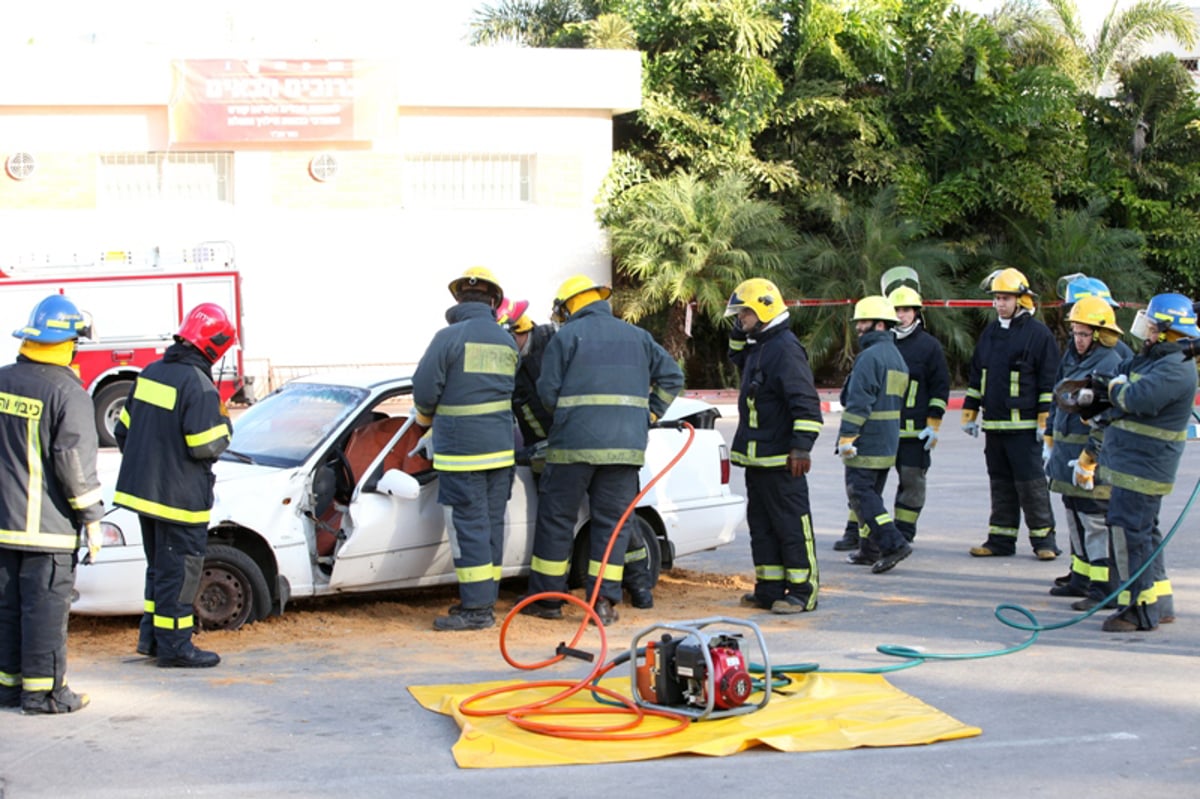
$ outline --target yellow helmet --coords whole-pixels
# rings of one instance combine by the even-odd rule
[[[901,286],[896,288],[888,294],[887,298],[894,308],[908,307],[917,308],[922,308],[922,298],[918,291],[908,286]]]
[[[786,311],[786,304],[778,287],[769,280],[761,278],[751,278],[739,284],[729,298],[725,315],[730,316],[745,308],[753,310],[762,324],[768,323]]]
[[[473,266],[466,269],[461,276],[451,281],[448,287],[451,294],[458,300],[461,292],[472,291],[487,293],[492,299],[492,305],[493,309],[497,308],[504,298],[504,293],[490,269],[482,266]]]
[[[1008,267],[995,270],[987,276],[981,284],[981,288],[985,291],[992,294],[1001,293],[1017,295],[1020,306],[1033,310],[1033,299],[1036,295],[1030,288],[1028,280],[1023,273],[1013,267]]]
[[[852,321],[882,321],[894,324],[899,322],[892,304],[886,297],[875,295],[862,298],[856,303]]]
[[[581,308],[595,301],[608,299],[611,295],[611,287],[598,283],[593,279],[584,275],[576,275],[569,278],[561,284],[554,300],[552,311],[552,318],[556,321],[560,322],[564,321]]]
[[[1082,296],[1074,303],[1068,315],[1068,321],[1093,327],[1108,330],[1119,334],[1124,333],[1116,323],[1113,309],[1106,300],[1098,296]]]

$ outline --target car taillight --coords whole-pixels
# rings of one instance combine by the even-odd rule
[[[720,476],[722,485],[728,485],[730,481],[731,471],[731,467],[728,448],[724,445],[720,445],[719,449],[720,459]]]

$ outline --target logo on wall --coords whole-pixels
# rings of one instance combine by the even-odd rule
[[[173,90],[167,113],[172,144],[271,142],[354,141],[364,137],[355,135],[355,113],[361,84],[355,73],[355,62],[348,60],[288,60],[210,59],[173,61]]]

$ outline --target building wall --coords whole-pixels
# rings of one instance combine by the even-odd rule
[[[43,81],[40,90],[28,82],[0,87],[0,161],[19,151],[35,156],[36,170],[26,181],[0,175],[0,261],[38,253],[98,252],[159,246],[180,248],[209,239],[233,241],[244,282],[247,357],[260,377],[270,366],[416,362],[452,301],[446,285],[469,265],[491,267],[509,295],[530,300],[532,314],[545,321],[558,283],[575,272],[611,280],[607,240],[595,221],[595,199],[611,161],[612,115],[636,108],[640,100],[640,61],[634,52],[466,50],[445,56],[448,65],[381,62],[375,81],[385,99],[372,109],[371,140],[324,146],[317,144],[250,145],[203,148],[230,153],[228,201],[139,199],[106,191],[98,165],[101,158],[168,151],[169,57],[160,53],[141,62],[127,53],[108,61],[90,54],[85,62],[7,65]],[[490,174],[520,175],[523,196],[510,200],[430,191],[430,175],[440,189],[465,169],[486,191]],[[313,158],[336,164],[336,176],[322,183],[309,174]],[[62,76],[87,73],[76,86]]]

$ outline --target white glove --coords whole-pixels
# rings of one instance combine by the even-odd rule
[[[974,420],[963,424],[962,427],[963,432],[975,438],[978,438],[980,431],[980,423],[978,420]]]
[[[428,431],[422,436],[415,448],[408,453],[408,457],[421,457],[432,461],[434,457],[434,450],[432,442],[432,431]]]
[[[1068,461],[1068,465],[1073,468],[1072,481],[1075,486],[1087,491],[1094,490],[1094,484],[1095,464],[1088,465],[1080,463],[1080,459]]]
[[[1052,446],[1048,443],[1046,438],[1043,436],[1042,443],[1042,454],[1041,454],[1043,466],[1044,469],[1048,464],[1052,454]]]
[[[845,438],[840,440],[836,448],[835,453],[845,461],[857,455],[857,450],[854,444],[856,438]]]
[[[938,441],[939,435],[938,431],[931,427],[927,426],[917,435],[918,439],[925,441],[924,448],[927,451],[932,451],[936,446]]]
[[[1124,374],[1118,374],[1111,378],[1106,385],[1110,403],[1115,404],[1114,399],[1117,392],[1120,386],[1129,382],[1128,376]]]
[[[84,531],[85,533],[85,544],[87,548],[87,554],[82,562],[84,565],[94,563],[102,547],[102,532],[100,520],[86,523]]]

